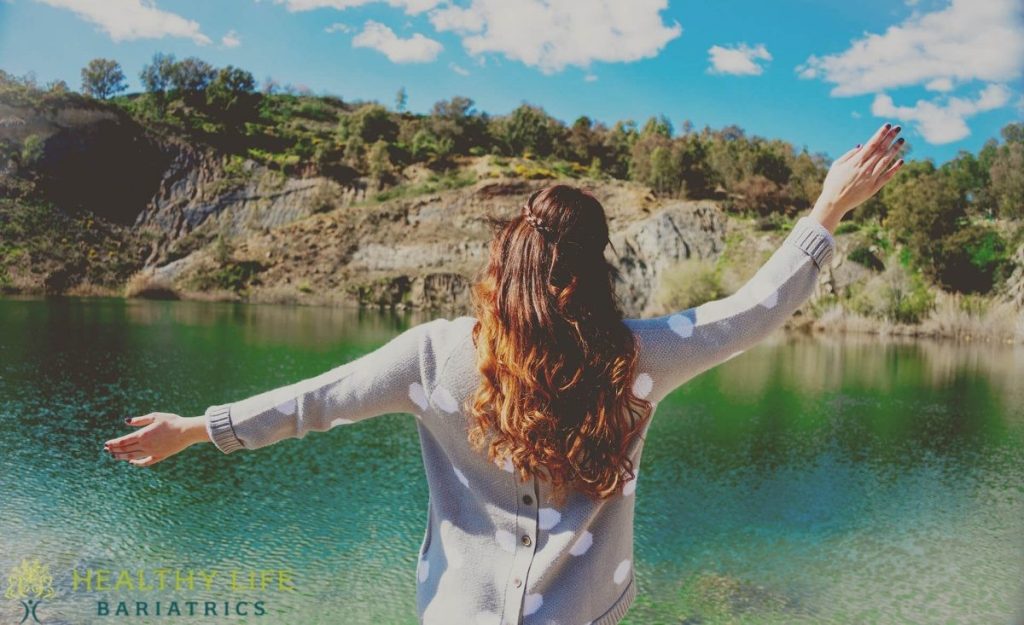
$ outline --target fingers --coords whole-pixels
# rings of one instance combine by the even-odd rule
[[[904,164],[904,160],[901,158],[891,165],[888,169],[884,171],[879,178],[880,187],[886,184]]]
[[[901,130],[901,126],[891,126],[877,138],[873,137],[871,142],[861,153],[859,164],[867,167],[868,171],[872,171],[879,159],[884,155],[887,148],[890,147],[890,143]],[[888,124],[881,127],[884,129]]]
[[[892,126],[890,123],[886,123],[878,129],[874,135],[868,140],[864,147],[863,153],[867,158],[874,153],[878,146],[882,144],[886,137],[892,131]]]
[[[146,415],[137,417],[130,417],[125,420],[128,425],[137,426],[143,426],[151,424],[155,419],[157,413],[151,413]]]
[[[892,141],[902,128],[896,125],[883,135],[882,141],[876,145],[870,153],[865,153],[861,159],[861,164],[865,166],[869,171],[873,171],[879,160],[884,157],[888,149],[892,147]]]
[[[124,436],[107,441],[104,445],[105,449],[116,450],[120,450],[122,451],[128,448],[140,444],[142,439],[141,433],[135,432]]]
[[[886,148],[872,163],[871,173],[876,176],[887,170],[892,164],[898,153],[905,144],[905,140],[901,137]]]

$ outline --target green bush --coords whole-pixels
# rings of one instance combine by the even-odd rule
[[[854,221],[843,221],[838,224],[835,230],[834,234],[837,235],[860,231],[861,229],[861,224]]]
[[[675,266],[663,272],[659,286],[657,299],[660,305],[669,310],[683,310],[726,295],[724,288],[714,262],[709,260],[692,258],[680,262]]]
[[[921,275],[899,263],[888,263],[884,272],[872,277],[860,285],[851,296],[849,303],[851,309],[865,316],[894,322],[911,324],[921,322],[934,307],[934,294],[929,290],[925,281]]]
[[[866,246],[859,246],[850,251],[848,256],[850,260],[873,270],[880,271],[884,269],[884,265],[880,259]]]

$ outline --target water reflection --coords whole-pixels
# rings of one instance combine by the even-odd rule
[[[641,593],[625,623],[1009,623],[1024,598],[1024,390],[1024,353],[1020,347],[865,337],[810,338],[781,334],[691,381],[662,402],[649,432],[637,493],[636,568]],[[49,622],[91,623],[99,593],[71,593],[69,572],[73,567],[292,568],[299,574],[296,594],[265,593],[276,614],[301,623],[415,623],[415,554],[424,530],[426,492],[414,422],[409,415],[390,415],[253,452],[228,455],[203,447],[144,471],[104,458],[100,442],[125,431],[120,416],[162,409],[196,415],[206,407],[315,375],[368,351],[426,317],[331,309],[203,303],[0,299],[0,569],[6,572],[24,556],[47,560],[64,594],[50,604]],[[21,617],[18,602],[0,602],[0,623]],[[232,617],[235,622],[270,622],[263,618]],[[218,599],[200,589],[189,596]]]

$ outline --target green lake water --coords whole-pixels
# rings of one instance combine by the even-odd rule
[[[111,460],[101,443],[130,430],[120,419],[157,410],[198,415],[210,404],[227,402],[312,376],[366,353],[422,318],[330,309],[181,302],[0,299],[0,578],[7,590],[13,569],[28,557],[48,567],[56,596],[44,598],[35,613],[43,624],[123,623],[415,624],[416,555],[426,526],[427,492],[413,416],[389,415],[255,451],[224,455],[210,445],[196,447],[146,470]],[[661,402],[649,431],[637,489],[635,570],[640,591],[627,624],[1024,624],[1024,349],[1004,346],[797,337],[780,334],[688,383]],[[158,570],[217,571],[211,587],[139,589],[137,578],[114,589],[74,588],[72,571],[142,571],[152,583]],[[245,588],[249,572],[291,571],[291,589],[280,589],[266,572],[267,587]],[[0,623],[19,623],[25,608],[17,599],[0,596]],[[100,602],[127,601],[133,616],[98,616]],[[216,616],[187,616],[187,601],[215,601]],[[151,616],[174,601],[184,616]],[[134,616],[136,602],[146,603],[150,616]],[[257,600],[267,613],[254,615]]]

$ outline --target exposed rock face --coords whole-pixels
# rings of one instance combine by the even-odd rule
[[[690,258],[715,259],[724,248],[725,225],[723,212],[711,202],[674,202],[665,205],[648,217],[636,221],[619,231],[613,231],[611,236],[612,246],[620,252],[617,261],[622,280],[617,284],[617,292],[628,310],[628,314],[643,315],[650,313],[661,275],[674,264]]]
[[[158,233],[148,265],[166,263],[168,249],[174,243],[203,227],[210,237],[218,235],[230,238],[242,237],[252,232],[293,222],[319,212],[365,199],[366,187],[358,182],[345,186],[325,177],[289,178],[247,160],[232,161],[227,157],[180,142],[172,142],[165,147],[170,159],[156,192],[136,218],[135,226]]]
[[[291,301],[340,301],[355,304],[443,309],[461,313],[471,311],[470,287],[486,263],[491,232],[488,217],[514,216],[529,192],[551,181],[526,183],[514,180],[486,180],[468,188],[372,205],[348,206],[272,228],[266,217],[287,207],[231,204],[233,222],[260,225],[240,232],[233,254],[237,258],[258,261],[265,265],[249,295],[252,300]],[[619,293],[625,313],[637,316],[648,312],[663,272],[677,262],[692,257],[714,259],[724,247],[725,218],[719,208],[709,202],[656,202],[643,187],[623,182],[607,182],[590,189],[603,201],[612,229],[612,244],[619,258],[611,250],[605,251],[621,270]],[[186,285],[189,271],[201,271],[210,250],[201,250],[167,268]],[[296,196],[280,200],[302,206]],[[206,219],[226,219],[213,211]]]
[[[1000,296],[1006,300],[1013,303],[1018,309],[1024,308],[1024,243],[1017,248],[1012,258],[1012,263],[1014,268],[1010,276],[1006,281],[1002,290]]]

